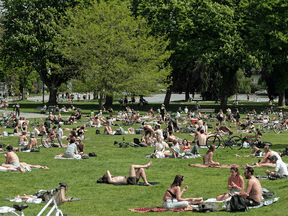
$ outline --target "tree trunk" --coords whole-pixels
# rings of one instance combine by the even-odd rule
[[[189,99],[189,92],[188,87],[185,92],[185,101],[187,102]]]
[[[285,106],[286,105],[285,102],[285,90],[284,92],[279,94],[278,106]]]
[[[227,95],[222,95],[221,98],[221,107],[224,108],[227,106],[227,102],[228,98]]]
[[[57,104],[57,98],[56,100],[57,94],[57,88],[55,88],[52,86],[50,86],[49,89],[50,92],[48,104],[50,105],[54,105]]]
[[[106,100],[105,105],[112,105],[113,103],[113,96],[106,96]]]
[[[26,76],[24,75],[23,83],[22,96],[22,100],[24,101],[25,100],[26,92]]]
[[[99,110],[102,110],[103,97],[102,93],[100,93],[99,106]]]
[[[164,101],[164,105],[167,106],[169,105],[171,96],[171,91],[172,90],[168,89],[167,90]]]

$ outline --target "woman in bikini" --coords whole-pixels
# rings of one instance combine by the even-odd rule
[[[203,157],[203,164],[195,163],[197,164],[189,164],[189,166],[198,167],[220,167],[220,163],[219,162],[215,162],[212,160],[215,149],[216,151],[216,147],[215,145],[211,145],[209,148],[209,149]]]
[[[184,139],[183,141],[183,145],[182,149],[184,152],[189,151],[191,151],[191,148],[190,143],[188,143],[187,139]]]
[[[243,190],[244,188],[244,179],[239,173],[238,168],[234,167],[231,167],[230,171],[231,175],[228,180],[228,188],[229,192],[227,193],[222,194],[217,196],[216,200],[218,201],[222,201],[226,199],[232,195],[236,192],[239,192]]]
[[[182,186],[184,178],[184,176],[178,175],[176,175],[174,181],[170,187],[167,190],[164,195],[162,203],[162,207],[169,209],[177,209],[185,207],[191,208],[193,208],[188,206],[191,205],[196,204],[200,204],[203,202],[203,198],[181,198],[182,194],[186,191],[188,190],[188,186],[187,186],[181,190],[180,186],[181,187]]]

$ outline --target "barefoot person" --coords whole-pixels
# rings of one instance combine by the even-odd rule
[[[202,128],[200,131],[200,135],[198,135],[198,139],[197,144],[200,146],[206,146],[206,141],[207,137],[204,133],[204,131]]]
[[[251,154],[243,156],[246,157],[261,157],[265,156],[265,152],[264,154],[258,147],[254,146],[252,151]],[[240,157],[242,156],[240,156],[236,154],[235,154],[237,158]]]
[[[225,200],[226,199],[232,195],[236,192],[239,192],[244,189],[244,179],[239,173],[238,168],[234,167],[231,167],[230,174],[231,172],[231,175],[228,180],[228,188],[229,192],[227,193],[222,194],[217,196],[216,200],[219,201]]]
[[[144,165],[132,165],[130,166],[129,177],[123,176],[114,176],[110,174],[109,169],[103,177],[106,181],[106,183],[113,184],[133,185],[136,185],[141,176],[144,182],[144,185],[148,186],[152,186],[148,183],[146,176],[146,172],[145,174],[144,168],[149,169],[152,163],[152,161],[151,160],[148,164]]]
[[[182,194],[186,191],[188,190],[188,186],[187,186],[181,190],[181,188],[179,188],[183,185],[184,177],[185,176],[177,175],[176,174],[174,181],[166,191],[164,195],[162,203],[162,207],[169,209],[177,209],[185,207],[187,207],[190,205],[195,204],[199,204],[203,202],[203,198],[182,198]]]

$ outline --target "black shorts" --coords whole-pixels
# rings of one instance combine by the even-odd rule
[[[258,156],[262,156],[263,154],[261,150],[258,150],[255,154],[256,158]],[[261,155],[261,153],[262,153],[262,154]]]
[[[244,199],[246,206],[249,206],[247,207],[252,206],[257,206],[260,204],[258,203],[252,199],[251,199],[247,197],[248,198]]]
[[[128,177],[127,180],[127,184],[130,185],[136,185],[138,182],[140,180],[135,177]]]
[[[149,134],[151,137],[151,131],[145,131],[145,136],[147,136]]]

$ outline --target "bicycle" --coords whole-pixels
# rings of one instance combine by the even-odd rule
[[[67,216],[67,214],[63,214],[62,210],[58,208],[57,202],[55,198],[55,191],[57,192],[56,188],[52,190],[46,192],[49,193],[50,193],[52,197],[51,198],[43,208],[37,215],[37,216],[41,216],[46,209],[52,204],[53,205],[49,212],[45,215],[48,216],[49,216],[53,213],[53,211],[55,216]],[[14,208],[8,207],[4,210],[0,212],[0,214],[10,214],[16,216],[25,216],[23,210],[29,207],[28,206],[27,204],[14,204],[13,207]],[[16,213],[16,211],[20,211],[20,214]]]
[[[272,130],[273,130],[275,134],[277,134],[282,133],[283,129],[282,127],[282,123],[278,122],[280,121],[275,121],[272,123],[267,122],[269,121],[265,122],[267,121],[264,122],[264,120],[261,127],[261,132],[268,133]]]
[[[241,137],[237,136],[233,136],[229,135],[227,140],[224,140],[224,139],[220,132],[219,132],[215,135],[213,135],[209,137],[207,137],[206,142],[207,147],[209,148],[212,144],[216,146],[216,148],[223,146],[224,148],[229,147],[232,149],[238,149],[239,151],[238,147],[240,144],[242,140]],[[224,145],[221,144],[223,143]]]

